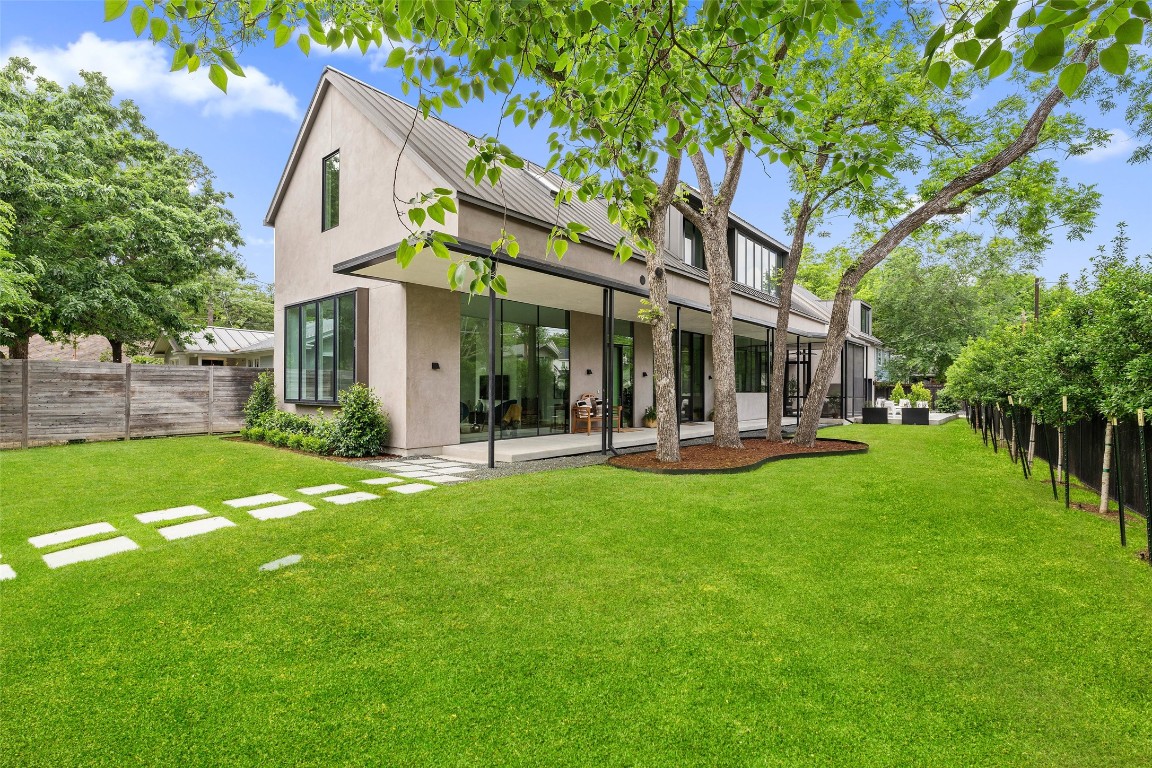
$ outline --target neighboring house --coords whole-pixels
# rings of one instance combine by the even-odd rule
[[[396,263],[397,244],[411,233],[394,203],[443,186],[454,190],[458,214],[449,214],[442,229],[458,238],[456,253],[486,256],[505,225],[521,244],[519,258],[495,257],[510,293],[496,302],[497,342],[493,399],[501,439],[569,431],[571,404],[583,393],[601,395],[604,360],[613,361],[612,397],[634,426],[653,400],[651,327],[636,318],[647,293],[644,260],[617,262],[611,252],[623,233],[609,222],[604,201],[564,203],[557,212],[553,200],[563,181],[534,164],[505,170],[499,189],[473,184],[464,173],[470,135],[439,119],[417,120],[412,106],[329,67],[323,73],[264,221],[275,229],[277,395],[290,409],[304,412],[334,403],[338,391],[359,380],[374,389],[391,415],[393,450],[430,452],[442,447],[485,438],[488,400],[488,300],[447,290],[446,263],[426,250],[405,270]],[[774,278],[787,247],[744,219],[732,215],[729,231],[736,283],[733,293],[739,416],[745,422],[766,418],[769,339],[777,320]],[[694,227],[674,211],[668,217],[667,269],[679,352],[681,417],[686,421],[704,421],[712,411],[711,328],[707,280],[700,238]],[[870,335],[870,307],[854,302],[847,355],[822,413],[855,415],[870,396],[878,341]],[[826,336],[831,307],[797,285],[789,332],[789,378],[795,381],[789,410],[802,403]],[[577,220],[590,228],[561,260],[544,256],[550,226],[557,221]],[[614,306],[613,323],[603,322],[610,295]]]
[[[179,365],[262,367],[271,367],[273,363],[274,334],[270,331],[265,331],[209,326],[185,338],[162,336],[153,344],[152,355],[163,357],[164,364]]]

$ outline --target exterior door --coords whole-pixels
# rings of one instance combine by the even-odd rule
[[[680,389],[681,400],[680,407],[680,418],[682,422],[704,421],[704,335],[686,331],[681,333],[681,347],[679,351],[681,384]]]

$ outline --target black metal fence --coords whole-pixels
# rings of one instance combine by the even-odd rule
[[[1103,417],[1086,418],[1068,426],[1065,433],[1065,456],[1060,454],[1060,431],[1058,427],[1042,424],[1036,424],[1035,444],[1031,445],[1032,414],[1025,408],[1011,408],[1006,411],[988,405],[968,406],[967,413],[971,426],[993,450],[1010,450],[1014,462],[1022,464],[1022,471],[1029,472],[1026,462],[1021,462],[1021,456],[1032,447],[1036,456],[1058,469],[1061,461],[1070,476],[1086,487],[1100,494],[1107,423]],[[1144,518],[1148,528],[1149,544],[1152,549],[1152,521],[1148,520],[1149,494],[1147,472],[1152,463],[1152,423],[1145,422],[1142,441],[1139,427],[1135,418],[1118,421],[1113,429],[1109,487],[1109,498],[1120,506],[1121,512],[1134,512]],[[1067,499],[1067,488],[1056,490]],[[1007,447],[1008,443],[1014,444],[1014,450]]]

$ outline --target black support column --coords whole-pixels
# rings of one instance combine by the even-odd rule
[[[496,332],[496,295],[490,284],[488,290],[488,354],[487,369],[488,391],[487,413],[488,429],[488,468],[495,468],[495,380]]]

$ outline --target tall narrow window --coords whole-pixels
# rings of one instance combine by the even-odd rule
[[[285,401],[333,403],[337,401],[338,393],[354,383],[356,364],[356,292],[350,292],[287,307],[285,311]]]
[[[861,331],[867,334],[871,334],[871,308],[861,303],[860,310],[860,321]]]
[[[339,225],[339,181],[340,163],[339,150],[325,157],[323,161],[322,184],[322,230],[326,231]]]

